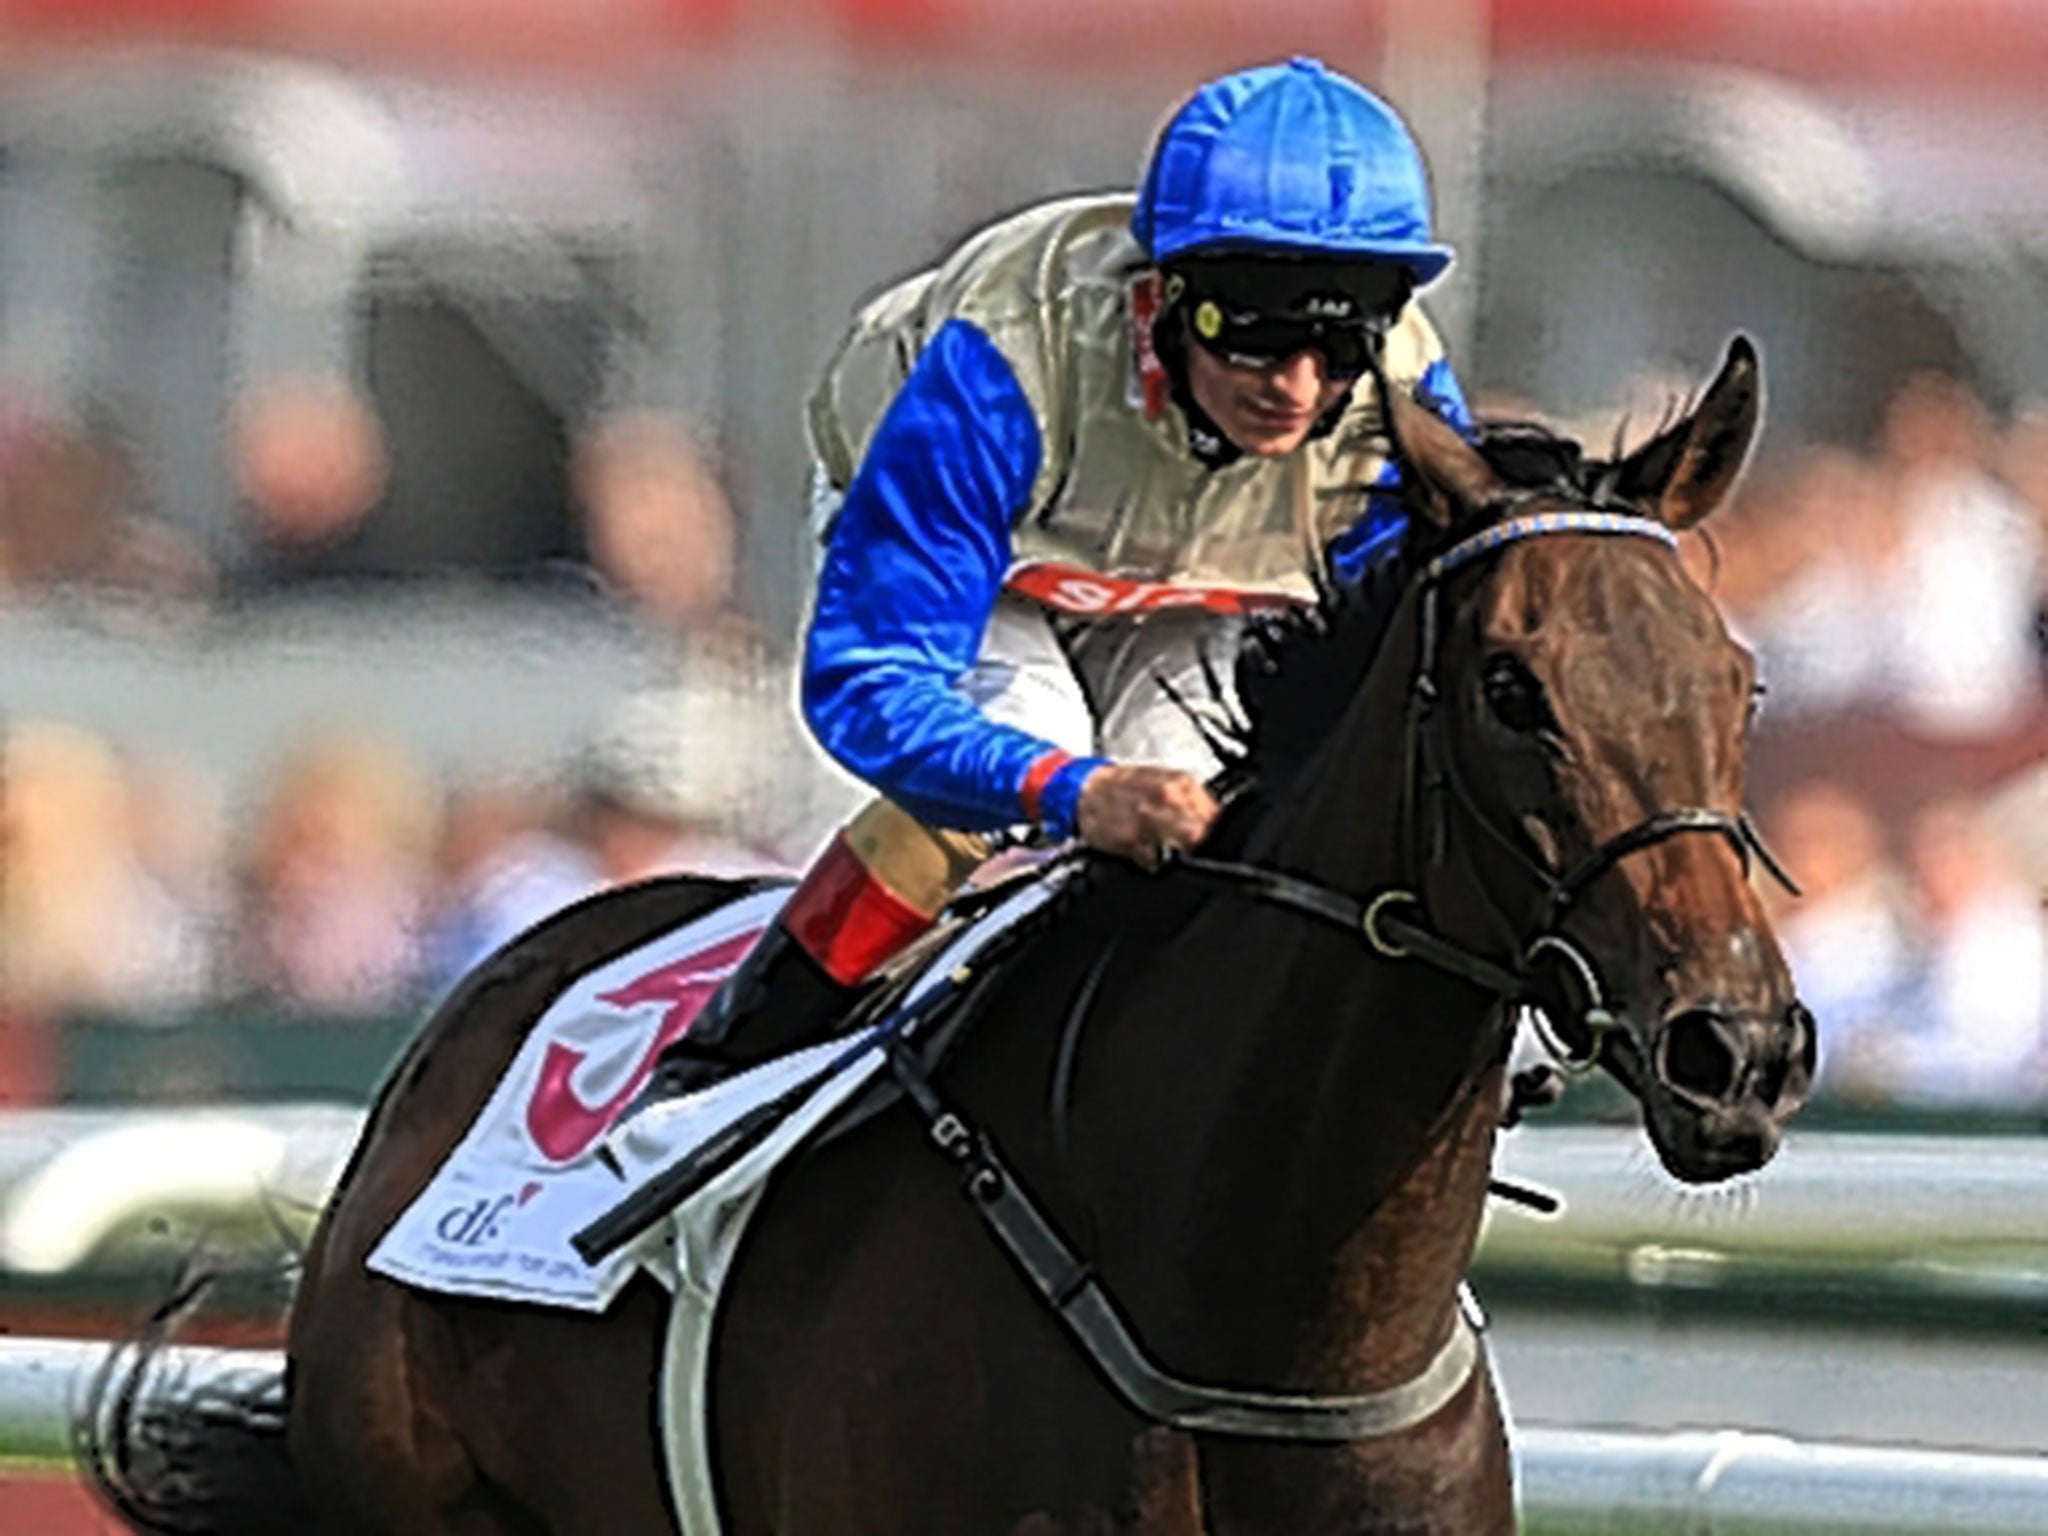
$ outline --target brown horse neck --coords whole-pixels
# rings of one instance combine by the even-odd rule
[[[1106,1273],[1132,1273],[1134,1316],[1165,1323],[1156,1344],[1176,1367],[1261,1386],[1367,1391],[1412,1373],[1443,1340],[1483,1203],[1499,1089],[1493,999],[1416,963],[1381,959],[1355,937],[1231,894],[1216,895],[1177,941],[1153,949],[1118,990],[1132,1012],[1111,1027],[1122,1048],[1115,1066],[1131,1086],[1103,1122],[1103,1167],[1118,1169],[1126,1207],[1101,1224],[1130,1241],[1113,1242]],[[1362,897],[1405,880],[1403,723],[1415,648],[1412,604],[1303,782],[1273,800],[1243,842],[1245,857]]]
[[[1445,1338],[1454,1294],[1469,1261],[1485,1199],[1500,1100],[1503,1035],[1493,1001],[1436,973],[1341,952],[1348,939],[1290,953],[1283,1016],[1268,1018],[1256,1057],[1240,1057],[1215,1117],[1186,1149],[1185,1177],[1146,1187],[1159,1209],[1179,1206],[1167,1287],[1179,1293],[1169,1309],[1201,1331],[1224,1317],[1214,1369],[1223,1378],[1300,1390],[1369,1391],[1401,1381],[1418,1370]]]
[[[1418,657],[1418,601],[1413,590],[1405,597],[1364,680],[1340,713],[1325,745],[1297,783],[1271,793],[1262,825],[1252,831],[1246,845],[1254,859],[1315,878],[1358,897],[1409,880],[1405,795],[1408,713]]]

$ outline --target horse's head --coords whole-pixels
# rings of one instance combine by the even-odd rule
[[[1442,693],[1420,749],[1439,804],[1418,813],[1443,819],[1476,899],[1508,921],[1528,946],[1543,1009],[1571,1050],[1600,1060],[1642,1103],[1649,1134],[1668,1170],[1685,1181],[1708,1182],[1760,1167],[1775,1151],[1783,1124],[1809,1093],[1817,1038],[1750,877],[1752,859],[1768,860],[1742,815],[1745,744],[1755,693],[1755,664],[1664,540],[1587,532],[1512,539],[1424,585],[1436,639],[1421,663]],[[1451,547],[1507,516],[1509,532],[1547,515],[1596,508],[1621,515],[1638,535],[1691,530],[1726,496],[1746,457],[1759,420],[1760,382],[1756,352],[1739,337],[1695,410],[1635,453],[1570,479],[1528,487],[1409,401],[1393,401],[1393,426],[1440,542]]]

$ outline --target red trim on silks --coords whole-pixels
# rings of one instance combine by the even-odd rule
[[[931,926],[933,918],[904,902],[869,870],[842,834],[837,836],[806,875],[777,920],[834,981],[845,987],[858,983]]]
[[[1055,748],[1043,754],[1032,763],[1024,776],[1019,793],[1022,808],[1027,820],[1037,822],[1040,818],[1040,799],[1051,778],[1063,767],[1074,760],[1073,754]]]
[[[1166,608],[1190,607],[1221,615],[1241,615],[1280,611],[1305,606],[1307,600],[1287,593],[1134,579],[1103,574],[1058,562],[1040,561],[1019,565],[1007,574],[1004,588],[1053,610],[1087,616],[1144,613]]]
[[[1156,351],[1153,332],[1162,302],[1162,280],[1157,270],[1138,275],[1131,287],[1132,342],[1145,419],[1155,421],[1163,416],[1171,399],[1171,380]]]

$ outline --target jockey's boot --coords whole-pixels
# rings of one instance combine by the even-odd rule
[[[775,1056],[823,1040],[847,1013],[874,973],[930,927],[942,909],[987,854],[986,842],[970,834],[929,829],[888,801],[875,801],[841,831],[803,878],[776,919],[680,1038],[664,1049],[637,1106],[694,1092]]]
[[[860,988],[837,984],[779,920],[770,925],[681,1036],[662,1051],[640,1101],[644,1104],[691,1093],[828,1032],[832,1022],[847,1011]]]

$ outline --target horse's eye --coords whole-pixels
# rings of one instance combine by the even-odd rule
[[[1483,687],[1488,704],[1498,720],[1510,730],[1520,733],[1556,731],[1557,724],[1540,683],[1524,664],[1510,655],[1498,654],[1488,660],[1483,671]]]

